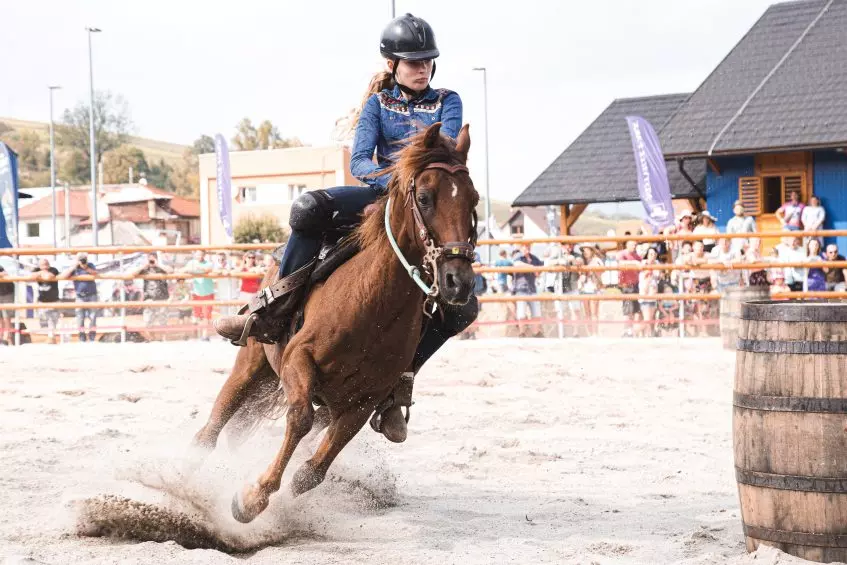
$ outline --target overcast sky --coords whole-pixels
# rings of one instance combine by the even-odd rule
[[[0,39],[0,116],[47,121],[49,114],[47,84],[63,85],[55,96],[57,118],[62,109],[88,97],[87,25],[103,29],[94,38],[94,87],[122,94],[128,100],[138,136],[188,144],[201,134],[221,132],[230,137],[240,118],[271,119],[285,136],[296,136],[313,145],[329,143],[335,120],[359,103],[371,74],[382,67],[377,40],[389,17],[389,0],[270,0],[266,1],[122,0],[0,0],[3,23]],[[523,0],[519,2],[440,0],[396,0],[397,14],[410,12],[431,22],[442,54],[433,85],[459,91],[472,135],[471,170],[479,191],[485,189],[483,96],[482,75],[471,68],[484,65],[488,70],[491,197],[512,200],[615,98],[693,91],[770,5],[770,0],[711,0],[705,3],[674,0],[600,1]]]

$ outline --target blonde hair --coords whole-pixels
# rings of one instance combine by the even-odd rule
[[[366,91],[358,108],[354,112],[351,121],[350,129],[355,132],[361,113],[371,96],[380,92],[386,89],[394,89],[395,83],[392,73],[387,70],[383,70],[373,75]]]

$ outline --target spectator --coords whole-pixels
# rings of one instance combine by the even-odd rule
[[[88,327],[87,340],[91,342],[95,341],[96,331],[97,309],[85,307],[76,308],[76,324],[80,342],[86,342],[85,320],[88,319],[89,323]],[[93,265],[89,263],[87,253],[81,251],[77,256],[76,262],[63,273],[61,277],[96,276],[97,272]],[[74,280],[73,284],[77,303],[85,303],[96,302],[98,298],[96,281],[84,281]]]
[[[822,230],[826,215],[825,209],[821,205],[819,198],[813,194],[809,199],[809,204],[803,208],[801,215],[801,220],[804,231],[815,231]],[[823,246],[823,237],[816,237],[820,246]]]
[[[711,292],[712,288],[712,281],[711,272],[707,267],[709,257],[705,252],[705,244],[701,241],[695,241],[692,246],[692,251],[686,258],[686,264],[692,266],[689,272],[690,280],[689,292],[696,294],[707,294]],[[706,320],[711,318],[712,308],[708,300],[694,300],[689,303],[692,314],[692,318],[696,320]],[[699,335],[704,329],[703,324],[698,324],[695,329],[694,333]]]
[[[156,280],[152,279],[145,279],[143,282],[143,301],[167,301],[169,297],[168,285],[167,280],[161,279]],[[156,327],[163,327],[168,325],[168,312],[167,308],[159,307],[145,307],[143,311],[143,320],[147,328]],[[158,264],[158,258],[156,252],[150,252],[147,257],[147,263],[133,273],[134,277],[168,274],[167,270]],[[153,335],[152,332],[148,338],[152,340]]]
[[[726,233],[730,234],[755,233],[756,229],[756,224],[754,218],[750,216],[745,216],[744,208],[741,201],[737,200],[734,204],[733,211],[735,215],[727,222]],[[740,254],[748,242],[747,238],[736,238],[731,240],[731,247],[733,252]]]
[[[562,303],[556,301],[557,313],[563,316],[567,314],[568,319],[574,321],[573,330],[574,337],[578,337],[580,333],[580,329],[578,324],[575,323],[582,319],[583,304],[577,300],[569,300]],[[558,285],[553,291],[566,295],[571,295],[578,294],[580,273],[575,271],[566,271],[561,273],[557,281]],[[578,258],[574,251],[573,245],[569,243],[561,243],[561,255],[556,264],[563,266],[575,266]]]
[[[684,210],[677,215],[675,224],[666,228],[662,231],[665,235],[684,234],[688,234],[692,233],[692,220],[693,218],[691,210]],[[676,261],[679,255],[682,245],[686,242],[680,241],[668,241],[667,245],[671,252],[672,260]]]
[[[508,281],[509,275],[508,273],[497,273],[496,278],[496,291],[502,293],[507,293],[509,289]],[[512,260],[508,258],[508,253],[506,249],[500,249],[499,253],[499,257],[496,261],[494,267],[509,267],[513,266]]]
[[[59,292],[57,279],[59,272],[55,267],[51,266],[47,259],[40,259],[39,266],[35,271],[34,278],[37,282],[38,292],[37,302],[42,303],[57,303],[59,300]],[[54,308],[44,308],[38,310],[40,326],[48,328],[48,341],[53,344],[57,343],[56,331],[60,315],[59,310]]]
[[[761,240],[758,238],[750,238],[744,252],[743,262],[748,263],[760,263],[764,261],[761,252]],[[750,286],[765,286],[769,285],[766,269],[759,269],[754,271],[744,271],[747,285]]]
[[[192,280],[192,295],[191,299],[194,301],[213,301],[215,297],[215,285],[213,279],[200,277],[194,277]],[[196,250],[193,255],[193,259],[189,261],[183,269],[183,272],[197,275],[210,273],[213,269],[212,263],[207,260],[205,252],[201,250]],[[193,322],[198,325],[198,336],[203,339],[208,340],[208,323],[211,319],[212,309],[212,305],[207,306],[193,306]]]
[[[729,288],[741,286],[741,272],[738,270],[732,270],[728,269],[722,270],[716,269],[712,271],[711,280],[712,288],[723,294]],[[732,249],[732,240],[723,237],[709,255],[709,259],[711,263],[719,263],[724,265],[728,265],[741,259],[740,253]]]
[[[784,263],[801,263],[806,261],[806,252],[802,245],[802,239],[799,237],[791,237],[789,246],[783,242],[778,245],[778,250],[779,260]],[[784,267],[784,280],[786,284],[792,291],[797,292],[802,291],[805,279],[805,269],[798,267]]]
[[[692,232],[696,235],[700,235],[707,236],[720,233],[715,224],[716,217],[710,214],[709,210],[705,210],[699,214],[699,222]],[[715,246],[715,238],[705,237],[702,239],[704,246],[704,251],[709,254]]]
[[[169,301],[173,303],[186,302],[191,299],[191,290],[187,284],[185,279],[177,279],[177,280]],[[191,318],[193,314],[193,310],[190,306],[186,308],[180,308],[177,310],[180,323]]]
[[[250,301],[254,295],[258,292],[261,284],[262,277],[246,278],[240,278],[239,300],[246,303]],[[241,266],[233,272],[242,273],[263,274],[263,268],[257,265],[256,254],[252,251],[248,251],[243,257],[243,262]]]
[[[4,304],[14,304],[15,283],[11,282],[0,282],[0,343],[7,344],[11,342],[12,336],[12,327],[11,322],[14,312],[13,310],[3,308]],[[8,276],[4,268],[0,265],[0,281],[7,278]]]
[[[588,336],[597,336],[599,332],[599,301],[595,300],[584,300],[582,303],[584,323]],[[600,275],[597,271],[583,272],[578,279],[578,290],[580,294],[591,295],[598,294],[602,287],[602,283]],[[587,245],[581,247],[582,256],[581,260],[574,261],[576,266],[590,266],[595,267],[604,265],[603,261],[597,256],[595,249]]]
[[[654,324],[654,320],[657,307],[657,300],[653,298],[643,298],[643,297],[657,294],[661,275],[661,271],[651,270],[642,270],[639,274],[639,303],[643,317],[643,323],[638,333],[643,337],[647,335],[656,335]],[[648,247],[642,266],[658,265],[658,250],[654,247]]]
[[[620,289],[623,294],[627,294],[638,295],[639,274],[638,270],[621,269],[619,275],[619,281]],[[633,320],[641,314],[638,300],[623,300],[622,305],[622,312],[626,319],[625,326],[624,337],[633,337]],[[637,243],[633,240],[627,240],[625,244],[625,249],[618,253],[618,260],[621,265],[641,265],[641,259],[636,251]]]
[[[820,268],[807,268],[804,283],[804,291],[822,291],[826,290],[826,279],[824,271]],[[821,261],[824,259],[821,252],[821,245],[817,238],[811,238],[806,245],[806,261],[812,262]]]
[[[802,216],[805,207],[800,200],[800,195],[798,191],[792,191],[790,194],[790,201],[784,204],[776,211],[775,215],[784,229],[790,231],[799,231],[803,229]]]
[[[826,290],[831,291],[843,291],[847,290],[847,285],[844,280],[847,280],[847,269],[839,267],[823,267],[823,271],[825,275]],[[838,248],[836,244],[830,244],[826,246],[825,261],[845,261],[845,258],[838,253]]]
[[[514,274],[514,293],[519,296],[529,296],[537,294],[536,283],[536,274],[532,272]],[[517,306],[517,318],[519,322],[526,319],[537,320],[541,315],[539,301],[518,301]],[[532,267],[543,266],[542,262],[538,257],[531,253],[529,245],[523,244],[520,249],[520,255],[514,260],[515,266]],[[528,337],[530,331],[531,324],[519,324],[519,337]],[[536,330],[532,333],[534,337],[543,337],[543,332],[541,326],[536,326]]]

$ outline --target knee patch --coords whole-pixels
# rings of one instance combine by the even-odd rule
[[[289,221],[290,227],[294,230],[309,232],[321,232],[330,226],[333,212],[332,199],[324,190],[317,190],[303,193],[292,204]]]

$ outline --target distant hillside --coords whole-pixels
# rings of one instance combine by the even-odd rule
[[[140,137],[130,136],[127,143],[141,149],[145,154],[149,162],[162,159],[171,166],[175,167],[182,162],[183,151],[189,146]],[[47,123],[0,117],[0,123],[19,133],[35,132],[41,140],[45,149],[49,148],[49,124]],[[0,124],[0,130],[4,129]]]

